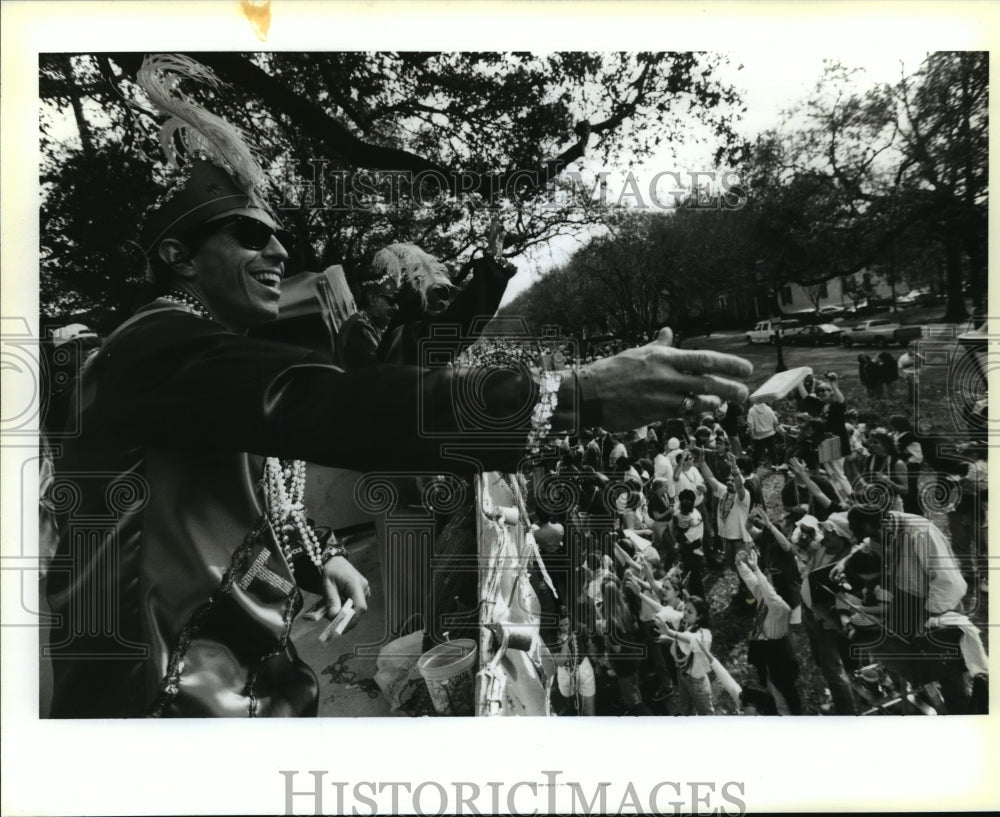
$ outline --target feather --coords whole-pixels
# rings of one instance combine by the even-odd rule
[[[169,163],[178,169],[181,164],[177,148],[178,141],[188,155],[203,155],[210,161],[228,171],[248,194],[265,187],[266,177],[242,130],[196,103],[180,86],[185,80],[202,84],[214,90],[224,88],[223,84],[211,69],[183,55],[159,54],[146,56],[136,78],[152,104],[169,117],[160,126],[160,145]]]
[[[384,248],[375,253],[372,263],[373,277],[380,280],[386,277],[390,278],[398,285],[401,281],[402,272],[399,257],[388,248]]]
[[[420,295],[422,303],[427,306],[427,293],[435,286],[453,287],[445,265],[436,258],[415,245],[406,243],[396,243],[379,250],[373,258],[372,266],[377,279],[389,274],[399,285],[404,279]]]

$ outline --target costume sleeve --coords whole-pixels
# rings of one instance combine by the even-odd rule
[[[381,361],[414,365],[418,363],[420,341],[430,337],[433,329],[447,326],[457,328],[455,355],[460,353],[477,339],[489,321],[495,315],[507,286],[508,277],[492,258],[482,257],[473,261],[473,278],[458,294],[443,313],[433,318],[425,317],[415,321],[392,324],[382,340],[376,356]]]
[[[349,370],[377,364],[376,352],[378,347],[379,338],[374,329],[360,320],[356,320],[338,339],[338,343],[342,344],[342,358],[344,367]]]
[[[371,366],[348,373],[301,348],[239,336],[182,311],[166,310],[136,321],[107,344],[92,369],[95,391],[84,416],[88,432],[105,435],[111,446],[161,446],[256,453],[360,470],[491,469],[512,471],[523,454],[539,389],[528,374],[518,372],[441,369],[430,370],[404,366]],[[560,410],[571,407],[576,395],[575,378],[568,377],[559,392]]]

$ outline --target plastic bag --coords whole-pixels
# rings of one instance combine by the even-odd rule
[[[377,684],[390,703],[391,709],[395,711],[403,707],[418,688],[424,683],[418,667],[424,632],[418,630],[408,635],[397,639],[382,648],[376,662],[377,671],[374,678]]]

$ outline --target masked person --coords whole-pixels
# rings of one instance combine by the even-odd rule
[[[690,403],[712,408],[719,398],[746,399],[746,387],[727,377],[748,378],[751,365],[731,356],[671,349],[668,330],[654,342],[572,373],[536,377],[526,371],[494,371],[484,385],[477,370],[372,366],[346,373],[316,352],[246,336],[248,328],[275,319],[291,240],[265,202],[263,174],[233,129],[218,121],[198,132],[204,113],[179,88],[186,79],[215,80],[208,70],[185,57],[159,56],[146,59],[137,79],[153,105],[184,118],[166,122],[166,145],[189,130],[189,155],[199,155],[150,212],[140,238],[160,295],[110,335],[82,377],[79,435],[66,443],[56,469],[72,501],[61,506],[63,534],[47,585],[50,608],[57,617],[47,648],[55,676],[51,717],[208,716],[309,716],[318,711],[318,682],[289,639],[292,620],[302,607],[301,587],[325,594],[330,618],[347,598],[363,614],[368,584],[334,543],[312,529],[302,503],[304,461],[361,470],[411,468],[453,470],[458,461],[442,456],[449,443],[461,447],[464,466],[510,470],[553,429],[569,429],[577,419],[631,429]],[[471,435],[459,396],[476,384],[478,419]],[[700,400],[687,395],[707,389],[717,396]]]
[[[398,309],[397,303],[399,283],[391,273],[387,272],[379,276],[357,282],[353,288],[358,310],[346,319],[337,336],[337,349],[341,366],[346,370],[377,364],[377,350],[384,333]]]

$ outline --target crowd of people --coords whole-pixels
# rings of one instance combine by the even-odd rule
[[[296,236],[284,228],[270,200],[268,178],[239,130],[200,106],[189,94],[192,84],[219,85],[212,72],[186,55],[147,55],[136,77],[151,107],[164,116],[160,134],[168,163],[160,195],[146,212],[138,240],[152,297],[108,336],[94,354],[81,354],[64,411],[73,428],[46,417],[54,474],[41,495],[41,519],[54,548],[43,591],[53,618],[45,654],[52,667],[52,697],[41,715],[58,718],[315,716],[319,706],[319,678],[297,652],[291,629],[309,591],[323,597],[323,615],[335,622],[351,604],[355,624],[366,611],[372,587],[333,532],[314,523],[305,504],[307,463],[379,474],[515,471],[525,452],[537,449],[551,431],[573,427],[576,418],[634,428],[687,402],[710,408],[727,398],[745,399],[752,365],[734,355],[676,349],[666,328],[653,342],[560,374],[488,366],[456,368],[419,359],[420,344],[439,321],[493,314],[508,277],[495,259],[496,247],[479,248],[486,259],[467,286],[456,292],[439,262],[414,245],[394,244],[377,251],[355,283],[356,318],[349,326],[332,307],[321,312],[341,351],[287,342],[259,334],[280,319],[283,278]],[[472,516],[455,513],[449,523],[464,547]],[[76,524],[82,516],[100,526]]]
[[[939,712],[968,713],[985,708],[986,664],[978,627],[970,619],[986,591],[986,446],[971,442],[947,462],[937,454],[935,441],[920,439],[903,413],[887,419],[859,414],[849,406],[833,371],[821,378],[808,376],[790,396],[773,405],[729,400],[711,413],[688,412],[621,434],[594,427],[557,440],[532,478],[550,489],[556,474],[572,487],[573,502],[553,507],[540,490],[534,498],[534,529],[548,572],[554,575],[557,598],[538,587],[552,625],[541,629],[559,667],[552,704],[560,714],[712,714],[718,710],[759,714],[856,713],[899,710],[913,689],[938,697]],[[713,639],[713,620],[725,620],[725,635]],[[818,689],[806,683],[817,671],[822,680]]]
[[[896,384],[899,379],[899,369],[897,361],[889,351],[881,351],[874,360],[868,354],[859,354],[858,359],[858,380],[866,390],[868,396],[874,399],[880,399],[886,396],[892,398],[895,394]]]
[[[922,503],[920,468],[933,457],[901,414],[888,424],[851,414],[835,374],[804,382],[792,406],[745,405],[752,365],[734,355],[674,348],[669,329],[644,346],[578,362],[558,343],[491,348],[470,339],[456,366],[425,364],[418,351],[438,321],[468,325],[498,305],[508,277],[486,251],[469,284],[456,293],[440,263],[415,245],[394,244],[380,250],[355,285],[356,317],[338,328],[337,350],[306,348],[256,334],[279,317],[283,272],[294,240],[266,199],[265,175],[237,132],[178,92],[183,80],[205,79],[204,69],[178,54],[146,57],[137,79],[153,106],[165,114],[165,146],[191,136],[186,164],[146,215],[139,241],[155,296],[102,341],[74,338],[75,388],[55,400],[46,430],[58,444],[41,516],[54,550],[44,593],[54,617],[47,653],[54,669],[51,717],[308,716],[318,714],[319,679],[297,652],[290,631],[308,590],[324,597],[323,614],[335,621],[350,601],[357,618],[366,612],[371,587],[332,532],[314,526],[305,506],[306,462],[369,472],[435,474],[460,468],[526,473],[535,540],[552,565],[556,594],[538,590],[550,615],[542,633],[557,657],[560,709],[585,714],[606,712],[712,714],[717,708],[715,677],[743,712],[804,712],[796,644],[804,632],[838,714],[860,710],[848,671],[859,661],[855,648],[879,642],[879,659],[901,687],[914,648],[929,650],[948,712],[974,712],[983,699],[985,652],[967,612],[968,590],[985,577],[985,446],[968,449],[956,463],[956,502],[948,511],[949,542]],[[745,618],[752,678],[734,678],[717,655],[736,646],[712,635],[715,620],[731,612]],[[572,487],[570,503],[555,503],[539,489],[547,474]],[[940,656],[930,632],[952,634],[956,657]],[[734,587],[722,611],[713,591],[722,576]],[[444,525],[472,533],[471,516],[455,512]],[[103,521],[99,530],[74,524],[74,516]]]

